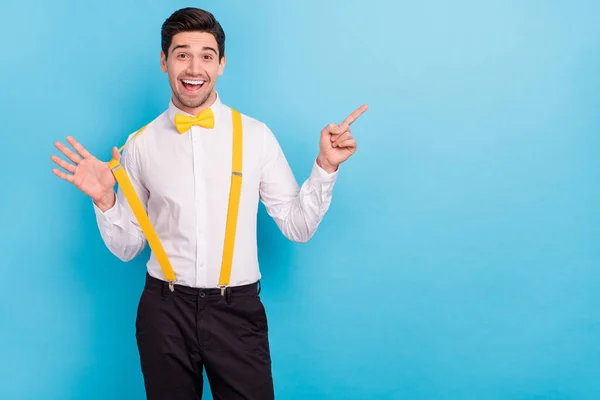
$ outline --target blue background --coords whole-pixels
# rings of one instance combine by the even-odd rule
[[[357,154],[342,166],[331,209],[311,243],[294,245],[283,237],[261,207],[259,251],[264,276],[262,293],[269,319],[276,395],[287,399],[600,399],[600,168],[600,3],[593,1],[348,1],[337,3],[331,0],[206,2],[106,0],[9,1],[0,5],[3,61],[0,65],[0,121],[3,143],[0,249],[2,285],[0,292],[0,399],[144,399],[134,333],[135,312],[142,287],[148,251],[130,263],[121,263],[102,245],[89,199],[51,173],[53,142],[72,134],[98,157],[109,160],[111,146],[123,144],[127,135],[166,109],[170,92],[166,78],[159,69],[160,25],[173,10],[190,4],[212,10],[226,29],[228,65],[217,86],[224,102],[268,124],[277,135],[300,183],[307,177],[318,150],[319,130],[330,122],[339,122],[363,102],[371,107],[352,127],[359,144]]]

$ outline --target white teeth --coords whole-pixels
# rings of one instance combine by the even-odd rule
[[[201,85],[205,82],[201,80],[183,80],[184,83],[191,85]]]

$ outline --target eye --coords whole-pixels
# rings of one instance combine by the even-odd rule
[[[212,55],[208,54],[207,54],[202,57],[206,60],[211,60],[213,59]]]
[[[181,54],[178,54],[177,58],[182,59],[187,58],[187,54],[183,53],[179,53]]]

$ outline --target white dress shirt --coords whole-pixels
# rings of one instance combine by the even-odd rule
[[[180,110],[170,100],[168,109],[147,125],[144,131],[129,141],[122,152],[121,161],[153,225],[170,261],[179,284],[195,287],[216,287],[219,279],[224,242],[232,163],[232,130],[231,109],[222,103],[218,95],[211,107],[215,117],[215,126],[211,129],[195,126],[181,135],[175,128],[174,117],[177,113],[188,114]],[[312,237],[330,205],[333,187],[339,171],[329,174],[318,166],[315,159],[310,177],[299,187],[279,144],[272,132],[264,123],[242,114],[243,142],[243,178],[231,274],[230,286],[255,282],[261,278],[257,254],[257,223],[258,201],[262,201],[267,211],[287,238],[296,242],[306,242]],[[103,240],[110,251],[121,260],[130,261],[145,248],[146,240],[120,188],[118,188],[116,204],[104,213],[94,204],[97,222]],[[147,265],[150,276],[165,280],[162,270],[152,251]]]

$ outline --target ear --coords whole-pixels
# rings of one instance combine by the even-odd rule
[[[221,76],[224,70],[226,62],[226,56],[224,55],[221,59],[219,64],[218,73],[217,71],[218,76]]]
[[[161,51],[160,54],[160,64],[162,72],[166,73],[167,71],[166,57],[163,51]]]

